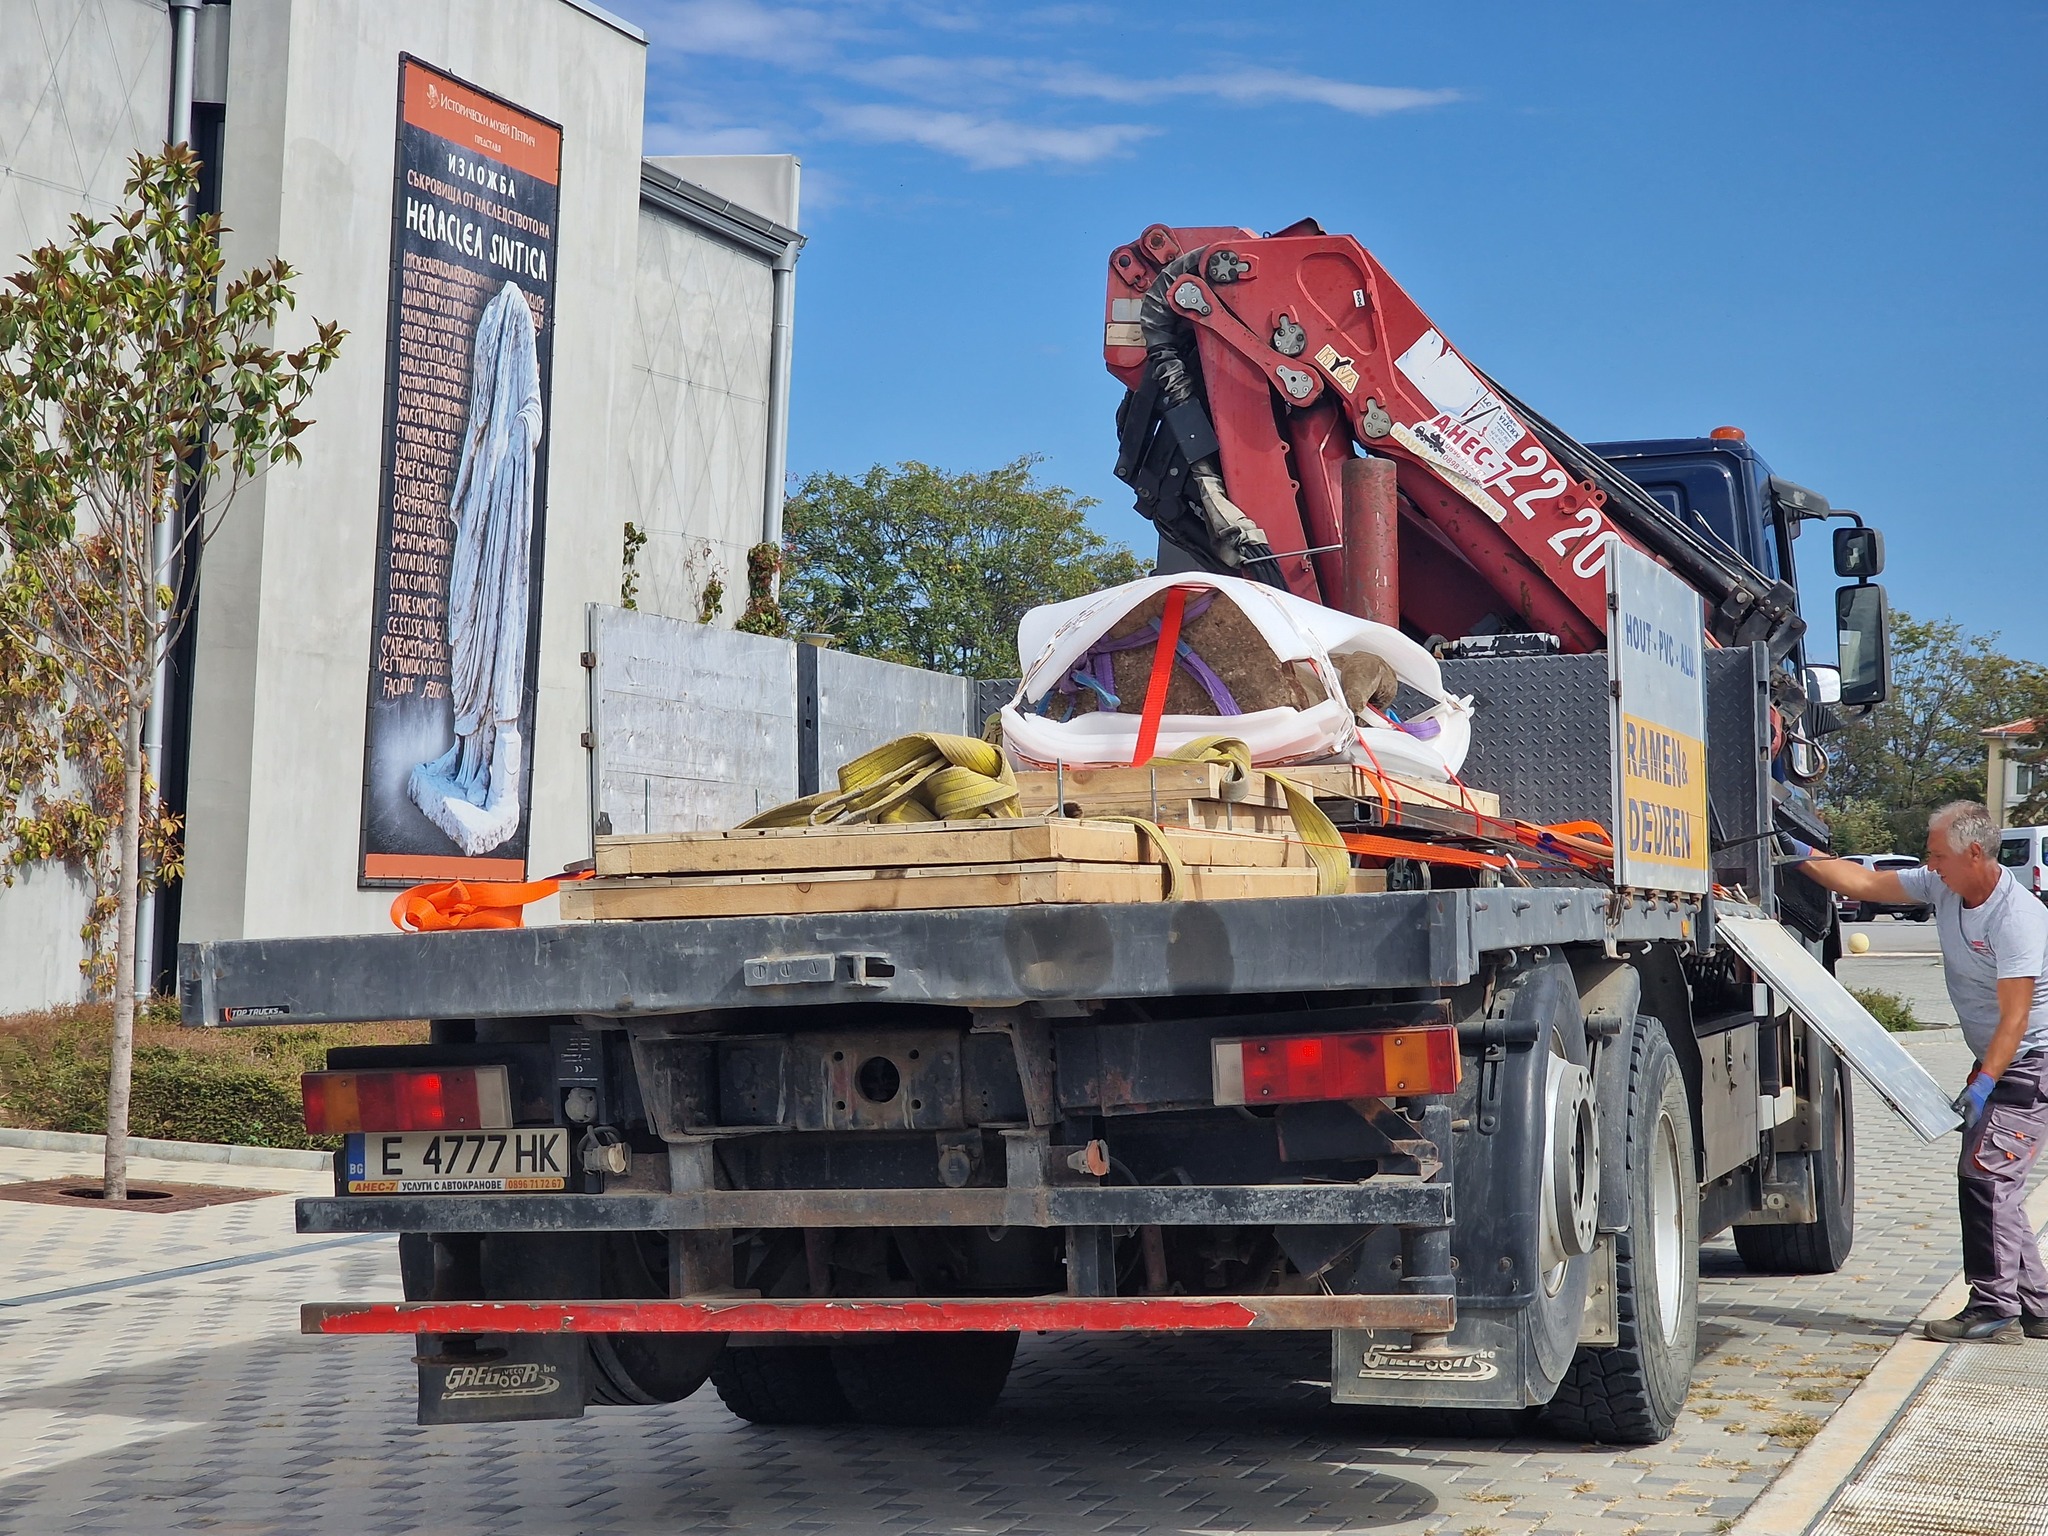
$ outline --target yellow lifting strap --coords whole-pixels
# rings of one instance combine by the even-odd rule
[[[1016,817],[1021,815],[1015,776],[1001,749],[978,739],[942,733],[919,733],[898,738],[840,767],[838,791],[818,793],[766,811],[740,824],[742,828],[776,828],[863,822],[900,823]]]
[[[1336,826],[1318,806],[1312,793],[1286,776],[1269,768],[1261,771],[1282,790],[1291,817],[1317,872],[1319,895],[1346,894],[1352,889],[1350,855]],[[1230,782],[1243,781],[1253,769],[1248,744],[1234,738],[1218,735],[1198,739],[1159,757],[1154,761],[1223,763],[1231,768]]]

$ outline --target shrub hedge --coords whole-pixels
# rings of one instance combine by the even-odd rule
[[[1922,1027],[1914,1017],[1909,1003],[1897,994],[1886,990],[1850,988],[1851,995],[1889,1032],[1912,1032]]]
[[[299,1075],[323,1067],[328,1047],[343,1044],[408,1043],[426,1039],[424,1024],[189,1030],[178,1026],[175,1004],[156,999],[138,1020],[129,1131],[141,1137],[287,1148],[334,1148],[338,1139],[308,1137],[302,1121]],[[61,1131],[104,1133],[111,1038],[111,1008],[105,1005],[0,1019],[0,1124]]]

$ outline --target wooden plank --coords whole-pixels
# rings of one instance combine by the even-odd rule
[[[1169,830],[1178,825],[1236,834],[1283,834],[1298,837],[1291,814],[1285,810],[1256,805],[1216,800],[1193,800],[1162,808],[1163,823]]]
[[[1222,794],[1228,770],[1220,763],[1159,763],[1137,768],[1127,767],[1068,768],[1063,770],[1022,770],[1017,773],[1020,801],[1027,813],[1050,811],[1056,802],[1088,808],[1098,804],[1147,805],[1155,796],[1163,802],[1183,798],[1217,798]]]
[[[699,917],[929,909],[1057,903],[1125,903],[1163,900],[1165,871],[1157,865],[1085,865],[1066,863],[1018,863],[1001,865],[899,870],[855,870],[692,877],[642,877],[581,882],[563,889],[560,906],[565,920]],[[1313,869],[1212,867],[1190,871],[1189,900],[1220,900],[1315,894],[1316,878]]]
[[[1026,821],[845,825],[783,830],[778,836],[677,835],[598,840],[597,863],[599,875],[716,874],[755,871],[878,868],[1064,860],[1098,863],[1138,863],[1147,858],[1139,832],[1128,825],[1039,818]]]
[[[1098,821],[1042,818],[1016,821],[838,826],[778,830],[774,833],[636,835],[598,839],[597,866],[599,876],[704,875],[750,872],[902,868],[1054,861],[1113,864],[1158,863],[1158,850],[1131,825]],[[1264,828],[1247,824],[1225,831],[1173,830],[1168,838],[1181,858],[1190,864],[1274,867],[1307,865],[1306,849],[1282,835],[1292,824]]]
[[[1154,767],[1069,769],[1061,780],[1049,771],[1035,770],[1018,773],[1020,802],[1026,813],[1050,811],[1056,798],[1083,815],[1109,813],[1148,815],[1156,802],[1164,816],[1169,805],[1177,807],[1182,797],[1285,808],[1285,793],[1260,770],[1235,783],[1225,783],[1220,765],[1161,764]],[[1499,816],[1498,795],[1395,774],[1373,776],[1365,766],[1349,764],[1312,764],[1275,769],[1318,796],[1378,803],[1382,798],[1376,777],[1390,784],[1396,799],[1419,807],[1466,807],[1484,816]],[[1213,788],[1185,771],[1192,768],[1213,770]]]
[[[1318,797],[1377,802],[1382,799],[1378,779],[1390,785],[1397,800],[1417,806],[1441,809],[1467,809],[1485,816],[1499,816],[1499,797],[1493,793],[1396,774],[1373,775],[1367,767],[1350,764],[1314,764],[1275,770],[1310,790]],[[1269,805],[1285,805],[1277,785],[1268,785],[1264,793],[1249,797]]]

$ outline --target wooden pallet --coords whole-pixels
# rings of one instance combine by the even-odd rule
[[[595,879],[563,887],[559,902],[565,920],[696,918],[1032,905],[1044,903],[1154,903],[1164,899],[1166,870],[1158,864],[1018,861],[993,864],[898,868],[861,868],[697,876],[637,876],[620,879]],[[1317,878],[1313,868],[1197,866],[1188,871],[1187,899],[1208,901],[1316,894]]]
[[[1281,831],[1291,827],[1282,786],[1257,769],[1234,783],[1223,765],[1207,763],[1161,763],[1138,767],[1108,767],[1018,772],[1020,803],[1026,814],[1049,814],[1059,805],[1070,816],[1121,814],[1143,816],[1161,823],[1251,831]],[[1473,834],[1481,830],[1474,817],[1499,817],[1498,795],[1394,775],[1375,776],[1355,764],[1320,764],[1276,770],[1330,806],[1334,820]]]
[[[986,866],[1056,861],[1114,865],[1158,863],[1157,848],[1135,826],[1116,822],[1038,817],[1021,819],[913,824],[877,824],[611,836],[597,839],[596,867],[599,877],[799,872],[838,869],[893,870],[967,865]],[[1294,829],[1282,812],[1267,825],[1214,828],[1178,825],[1166,833],[1177,855],[1189,865],[1306,868],[1311,863],[1304,845],[1284,835]]]

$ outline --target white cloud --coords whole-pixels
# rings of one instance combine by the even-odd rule
[[[1010,169],[1032,164],[1085,165],[1119,153],[1161,130],[1138,124],[1102,124],[1068,127],[1029,124],[991,116],[880,104],[850,104],[825,108],[827,119],[844,135],[873,142],[914,144],[959,158],[975,169]]]
[[[651,45],[685,54],[747,59],[769,64],[803,67],[825,64],[835,55],[837,44],[855,34],[843,13],[816,8],[763,5],[756,0],[662,0],[640,12]]]
[[[1117,73],[1081,61],[1050,62],[1020,42],[1012,55],[908,51],[940,33],[980,30],[992,40],[999,25],[971,0],[640,0],[631,6],[658,51],[687,57],[695,111],[651,101],[650,148],[668,152],[756,152],[789,146],[792,128],[814,121],[847,138],[921,146],[983,169],[1089,164],[1123,153],[1164,129],[1148,122],[1066,122],[1087,103],[1122,108],[1158,107],[1168,102],[1212,102],[1222,110],[1297,104],[1368,118],[1435,107],[1463,99],[1457,90],[1373,84],[1231,60],[1153,78]],[[778,90],[757,86],[763,109],[787,120],[780,131],[753,121],[711,59],[760,66],[791,81],[807,76],[838,81],[865,100],[818,100],[814,89]],[[998,23],[1004,32],[1034,26],[1066,30],[1077,45],[1101,30],[1092,4],[1051,0],[1034,11],[1012,11]]]
[[[791,152],[792,136],[781,130],[744,126],[714,126],[652,121],[645,129],[644,153],[651,156],[669,155],[766,154]]]
[[[1360,116],[1375,116],[1445,104],[1461,99],[1458,91],[1372,85],[1259,66],[1245,66],[1147,79],[1116,76],[1083,66],[1056,66],[1035,72],[1035,84],[1053,94],[1125,104],[1142,104],[1172,98],[1211,97],[1249,105],[1289,101],[1317,104]]]

